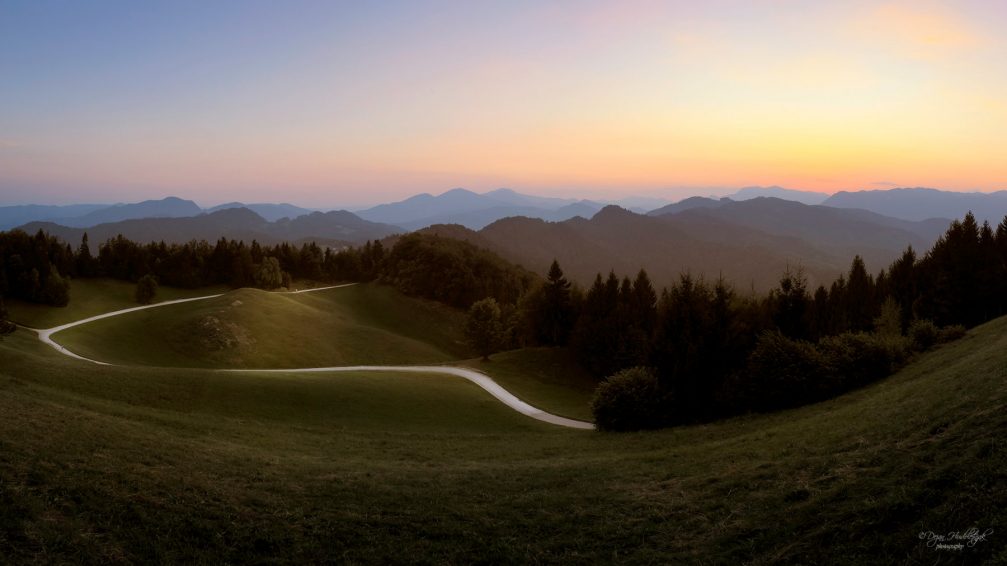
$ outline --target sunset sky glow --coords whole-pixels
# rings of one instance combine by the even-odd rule
[[[292,2],[57,2],[25,0],[0,4],[0,204],[132,201],[176,195],[207,205],[233,200],[287,202],[309,206],[360,205],[460,187],[483,191],[501,187],[556,196],[613,197],[634,194],[676,198],[754,184],[827,191],[913,186],[988,191],[1007,187],[1007,2],[970,0],[954,2],[726,1]]]

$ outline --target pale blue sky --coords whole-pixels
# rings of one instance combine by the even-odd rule
[[[110,2],[0,1],[0,203],[122,201],[177,195],[202,202],[285,200],[313,206],[354,205],[462,186],[480,191],[505,186],[534,193],[593,197],[650,194],[674,198],[716,187],[771,184],[818,190],[874,188],[879,181],[965,190],[1007,189],[1005,85],[1007,2],[803,2],[799,1],[623,2]]]

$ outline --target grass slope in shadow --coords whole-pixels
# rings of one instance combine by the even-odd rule
[[[615,562],[792,564],[993,563],[1007,559],[1007,450],[1007,319],[996,320],[920,358],[889,379],[830,401],[776,414],[747,416],[707,425],[633,434],[590,433],[552,427],[515,414],[464,381],[431,377],[224,374],[197,370],[98,367],[63,358],[22,331],[0,343],[0,543],[0,553],[15,562],[445,562]],[[989,539],[958,554],[942,554],[919,539],[920,531],[945,532],[972,528],[995,530]]]

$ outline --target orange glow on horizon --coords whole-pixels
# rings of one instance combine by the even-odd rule
[[[190,52],[138,53],[133,65],[125,45],[122,68],[95,66],[93,82],[79,76],[87,61],[59,58],[68,66],[40,96],[26,79],[0,98],[0,107],[18,109],[0,119],[0,198],[29,186],[84,200],[142,193],[210,193],[218,200],[269,198],[279,190],[291,200],[318,205],[371,202],[460,187],[486,191],[503,186],[547,193],[646,194],[680,198],[705,188],[775,185],[826,192],[906,186],[985,191],[1007,189],[1007,70],[1007,42],[994,24],[1007,18],[1007,6],[967,1],[953,6],[935,1],[813,3],[728,3],[717,6],[632,0],[560,6],[490,6],[450,9],[400,30],[380,16],[334,31],[344,15],[334,9],[298,23],[296,41],[236,52],[215,44],[216,34]]]

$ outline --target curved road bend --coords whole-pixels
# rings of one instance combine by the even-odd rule
[[[570,419],[542,411],[519,399],[483,373],[470,369],[447,366],[339,366],[333,367],[278,369],[226,369],[218,371],[266,373],[322,373],[374,371],[445,374],[463,378],[475,384],[504,404],[514,410],[529,417],[552,424],[565,427],[588,430],[596,428],[592,423]],[[124,309],[90,317],[48,329],[31,329],[37,333],[40,340],[65,355],[84,361],[101,365],[113,365],[108,363],[84,357],[71,351],[53,340],[52,335],[66,329],[99,320],[147,309],[220,297],[222,293],[212,295],[167,301]],[[287,294],[298,294],[357,285],[355,283],[300,290],[281,292]]]
[[[471,369],[447,366],[339,366],[333,367],[278,369],[227,369],[219,371],[266,373],[305,373],[378,371],[400,373],[432,373],[453,375],[467,380],[477,385],[504,404],[516,411],[532,418],[555,425],[581,429],[595,429],[592,423],[570,419],[545,412],[532,406],[513,395],[485,374]]]

